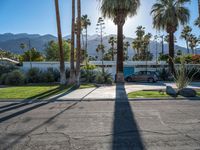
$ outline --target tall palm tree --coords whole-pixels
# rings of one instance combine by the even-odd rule
[[[112,36],[108,39],[110,40],[108,42],[111,46],[111,50],[110,48],[111,51],[112,61],[114,61],[115,49],[115,45],[117,42],[116,38]]]
[[[173,72],[174,74],[174,66],[173,62],[174,56],[174,34],[177,30],[177,26],[178,28],[179,24],[184,25],[187,23],[188,23],[190,16],[189,10],[185,7],[183,6],[188,2],[190,2],[190,0],[158,0],[153,6],[151,12],[151,13],[153,16],[153,22],[154,28],[155,28],[159,30],[166,30],[166,31],[169,35],[169,54],[170,58],[169,63],[169,68],[172,74]]]
[[[107,17],[112,19],[117,26],[118,29],[117,34],[117,59],[116,78],[116,82],[124,82],[124,78],[123,71],[124,70],[123,65],[123,58],[124,60],[123,51],[124,47],[123,46],[123,27],[125,23],[125,21],[128,16],[132,16],[135,15],[140,4],[140,0],[101,0],[101,10],[104,17]]]
[[[92,25],[91,24],[91,22],[89,18],[88,19],[88,15],[83,15],[81,19],[82,21],[82,27],[85,29],[86,33],[85,41],[86,39],[85,43],[86,41],[85,45],[85,49],[87,52],[88,42],[88,26]]]
[[[66,79],[65,70],[64,55],[62,40],[62,35],[60,21],[60,15],[59,8],[59,4],[58,0],[55,0],[55,4],[56,16],[57,24],[58,40],[59,45],[60,59],[60,84],[62,85],[66,84]]]
[[[187,48],[187,52],[189,55],[189,40],[188,42],[189,38],[190,34],[191,34],[192,28],[188,26],[185,26],[182,32],[181,33],[181,38],[185,39]]]
[[[199,16],[199,20],[200,18],[200,0],[198,0],[198,6]]]
[[[200,0],[198,0],[198,9],[199,15],[197,19],[195,21],[195,25],[200,28]]]
[[[124,61],[127,61],[129,58],[128,54],[128,50],[130,46],[130,44],[127,40],[124,44]]]
[[[195,25],[200,28],[200,17],[195,21]]]
[[[76,76],[75,78],[75,73],[74,58],[75,56],[74,55],[75,35],[75,0],[72,0],[72,19],[71,34],[71,42],[70,40],[71,45],[71,49],[70,64],[70,75],[69,84],[74,84],[75,82]]]
[[[195,50],[198,45],[199,41],[200,41],[195,35],[191,34],[188,40],[189,40],[189,45],[192,51],[192,54],[195,54]]]
[[[81,57],[81,0],[77,0],[77,15],[78,13],[77,22],[77,42],[76,57],[76,82],[78,88],[80,85],[80,63],[81,59],[80,61]]]

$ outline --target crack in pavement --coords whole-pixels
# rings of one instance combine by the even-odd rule
[[[2,149],[2,150],[6,150],[13,147],[15,145],[22,139],[24,138],[31,133],[36,130],[47,124],[63,113],[68,110],[75,106],[82,101],[77,101],[79,102],[75,102],[66,108],[55,115],[51,117],[47,120],[39,125],[33,128],[29,131],[23,134],[18,138],[12,142],[10,143],[9,144],[9,145],[3,148]],[[6,137],[2,137],[0,140],[0,141],[4,139]]]
[[[185,133],[178,130],[174,128],[169,125],[166,124],[162,119],[160,113],[157,113],[157,116],[161,123],[163,125],[171,129],[179,134],[180,134],[186,137],[187,138],[192,140],[199,144],[200,144],[200,140],[197,139],[192,137]]]

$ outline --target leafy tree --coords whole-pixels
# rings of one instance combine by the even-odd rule
[[[112,19],[117,26],[118,30],[117,37],[117,65],[116,78],[116,82],[124,82],[124,78],[123,73],[124,69],[123,68],[123,62],[124,58],[123,54],[124,49],[123,44],[123,27],[128,16],[134,16],[137,12],[138,8],[140,4],[140,0],[101,0],[101,11],[104,17],[107,17]]]
[[[151,12],[151,13],[153,16],[153,22],[154,28],[158,29],[159,30],[165,30],[169,35],[169,54],[170,58],[169,63],[170,72],[173,73],[175,72],[174,67],[173,61],[174,57],[174,33],[176,32],[179,25],[184,25],[187,23],[188,23],[190,16],[189,10],[185,7],[184,6],[186,3],[190,1],[191,0],[158,0],[153,6]]]
[[[58,61],[60,60],[59,51],[59,46],[58,42],[54,41],[50,41],[46,47],[45,52],[47,62],[48,61]],[[70,59],[70,43],[66,41],[64,41],[62,42],[63,46],[62,45],[63,49],[65,56],[64,54],[64,59],[65,61],[69,61]]]
[[[4,58],[3,57],[15,60],[18,60],[19,59],[19,55],[13,53],[5,50],[0,49],[0,58]]]
[[[44,61],[45,59],[43,55],[41,54],[43,53],[41,53],[34,48],[30,49],[32,50],[28,50],[26,51],[22,54],[20,59],[22,60],[20,61]]]

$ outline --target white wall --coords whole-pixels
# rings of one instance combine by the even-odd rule
[[[124,66],[127,67],[133,67],[135,68],[135,72],[141,71],[145,71],[146,69],[146,64],[147,66],[147,70],[150,71],[155,71],[163,68],[164,65],[168,66],[166,62],[158,62],[158,65],[163,66],[161,67],[155,68],[156,62],[154,61],[147,61],[149,62],[143,61],[127,61],[129,62],[124,62]],[[46,70],[48,68],[54,68],[59,70],[59,62],[27,62],[23,62],[23,65],[22,70],[26,72],[27,71],[31,68],[31,64],[33,68],[38,68],[42,70]],[[112,74],[113,78],[115,76],[116,72],[116,62],[114,61],[104,61],[105,69],[105,70]],[[99,66],[98,70],[101,70],[100,66],[102,66],[102,62],[100,61],[92,61],[89,63],[97,66],[97,67]],[[69,62],[65,62],[65,66],[66,68],[70,68],[70,64]],[[153,66],[155,67],[152,67]]]

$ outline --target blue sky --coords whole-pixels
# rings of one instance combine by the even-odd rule
[[[0,0],[0,34],[7,33],[7,32],[12,33],[19,33],[44,34],[51,34],[56,35],[56,24],[55,15],[54,0]],[[131,37],[135,37],[135,31],[137,26],[142,25],[146,27],[146,31],[156,35],[156,31],[152,27],[152,18],[150,15],[150,11],[153,4],[157,0],[141,0],[141,5],[137,15],[131,18],[128,18],[124,27],[124,32],[125,36]],[[88,31],[91,35],[96,33],[95,31],[97,19],[101,16],[99,9],[99,5],[97,0],[82,0],[82,14],[87,14],[91,20],[92,24],[89,28]],[[62,25],[62,30],[64,36],[70,34],[71,26],[71,0],[59,0],[60,4],[60,8]],[[193,27],[193,31],[196,35],[200,35],[200,31],[197,27],[193,26],[193,21],[197,18],[198,14],[197,4],[197,0],[192,0],[192,2],[186,6],[190,9],[191,13],[190,25]],[[111,20],[107,19],[105,20],[106,26],[106,31],[105,29],[106,34],[116,34],[116,27]],[[184,46],[185,46],[184,41],[179,39],[180,33],[183,27],[179,27],[179,29],[176,35],[178,39],[178,44]],[[159,34],[166,34],[164,31]]]

